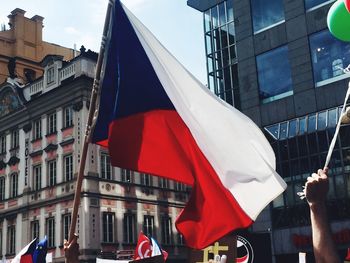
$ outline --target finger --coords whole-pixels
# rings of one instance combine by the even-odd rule
[[[311,177],[316,178],[318,178],[318,174],[314,173],[312,173]]]
[[[314,180],[314,178],[312,177],[307,177],[307,181],[305,185],[306,188],[307,183],[313,182]]]
[[[328,174],[329,168],[327,167],[324,168],[324,173],[327,174]]]

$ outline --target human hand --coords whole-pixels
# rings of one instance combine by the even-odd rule
[[[322,204],[325,204],[326,199],[329,187],[329,183],[327,175],[328,171],[328,167],[323,170],[319,169],[317,173],[318,174],[314,173],[309,178],[308,176],[304,191],[306,199],[310,207],[311,206]]]
[[[64,240],[64,249],[65,253],[66,263],[78,263],[79,261],[79,244],[77,243],[78,235],[76,234],[74,234],[74,236],[71,242],[69,242],[66,240]]]

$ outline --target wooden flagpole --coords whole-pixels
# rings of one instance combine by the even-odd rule
[[[103,32],[102,40],[97,62],[95,76],[91,95],[90,102],[90,106],[89,110],[87,123],[85,131],[80,162],[79,166],[79,170],[77,179],[74,199],[73,208],[71,218],[71,223],[69,235],[69,242],[73,241],[75,231],[80,201],[82,183],[84,175],[85,166],[88,148],[91,137],[92,128],[94,124],[94,119],[95,111],[99,109],[96,107],[100,85],[100,81],[102,65],[105,51],[105,47],[108,33],[112,7],[114,3],[114,0],[109,0],[106,15]]]

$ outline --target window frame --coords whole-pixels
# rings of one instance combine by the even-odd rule
[[[115,213],[109,212],[103,212],[102,215],[102,242],[105,243],[114,243],[115,237],[114,230],[115,228],[114,223],[115,225]]]
[[[33,191],[38,191],[42,189],[42,165],[41,164],[33,166]]]
[[[14,224],[12,224],[8,226],[7,231],[7,249],[6,247],[7,254],[12,255],[14,255],[16,252],[16,225]]]
[[[47,244],[48,248],[54,248],[55,246],[55,218],[53,217],[48,217],[50,218],[46,218],[46,225],[45,227],[47,239]]]
[[[40,236],[40,225],[39,220],[34,220],[30,222],[30,230],[31,240],[33,240],[35,238],[39,238]]]
[[[73,110],[72,106],[68,106],[63,109],[63,128],[68,128],[73,126]]]
[[[123,242],[126,244],[132,244],[136,243],[136,215],[132,213],[125,213],[123,219]]]
[[[57,133],[57,113],[55,112],[48,114],[47,119],[47,135],[49,135]]]
[[[55,186],[57,183],[57,160],[55,159],[53,160],[48,161],[47,165],[48,179],[48,186],[51,187]],[[54,167],[51,166],[53,165]]]
[[[19,147],[19,131],[18,129],[14,129],[13,131],[12,129],[11,136],[11,149],[15,149]]]
[[[38,140],[42,138],[42,120],[41,118],[36,120],[33,123],[33,140]]]
[[[10,175],[10,188],[9,195],[10,193],[10,198],[14,198],[18,196],[18,173],[15,172]]]
[[[64,161],[63,162],[64,174],[64,178],[65,182],[67,182],[73,180],[74,176],[73,175],[74,167],[74,163],[73,154],[68,154],[63,157]],[[66,162],[69,161],[69,163]]]
[[[100,157],[100,178],[107,180],[111,180],[113,179],[112,168],[110,158],[111,157],[107,154],[109,153],[101,152]]]

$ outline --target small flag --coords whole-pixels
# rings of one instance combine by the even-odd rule
[[[36,241],[37,239],[35,238],[20,251],[11,262],[12,263],[33,263],[33,254],[35,250],[36,246]]]
[[[150,241],[148,237],[141,232],[140,232],[137,245],[135,250],[134,257],[135,260],[151,257],[152,251],[151,241]]]
[[[36,263],[44,263],[46,262],[47,248],[47,237],[45,236],[43,240],[40,241],[37,245],[33,255],[33,262]]]
[[[146,27],[117,0],[115,0],[111,18],[106,53],[102,70],[101,89],[98,118],[94,130],[92,141],[109,148],[112,165],[128,169],[172,179],[192,186],[191,198],[176,220],[176,227],[183,235],[188,246],[199,249],[206,247],[220,238],[237,229],[250,226],[260,213],[270,202],[284,191],[286,184],[275,171],[275,156],[273,150],[261,131],[250,119],[228,104],[222,101],[197,80],[165,49]]]

